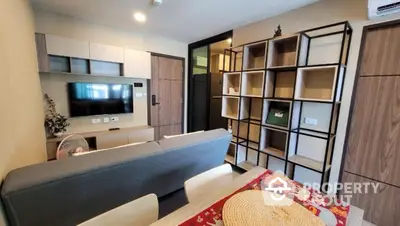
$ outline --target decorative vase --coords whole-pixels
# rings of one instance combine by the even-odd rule
[[[54,133],[55,138],[56,137],[60,137],[63,136],[63,132],[57,132],[59,133]]]

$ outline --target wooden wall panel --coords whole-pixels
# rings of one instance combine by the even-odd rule
[[[174,124],[173,126],[172,133],[176,135],[181,134],[183,133],[182,128],[182,124]]]
[[[351,204],[365,210],[364,211],[364,220],[370,222],[379,226],[394,226],[399,224],[400,220],[400,214],[398,214],[398,210],[400,206],[400,188],[381,183],[380,183],[377,195],[374,193],[372,187],[370,186],[367,193],[365,193],[365,187],[363,186],[362,193],[352,194]],[[348,173],[343,173],[343,182],[354,183],[379,183],[379,182],[367,179],[363,177],[358,176]]]
[[[159,113],[159,126],[168,125],[172,124],[171,123],[171,81],[169,80],[164,80],[160,79],[159,82],[159,110],[158,115]]]
[[[396,25],[398,26],[394,26],[376,29],[369,31],[366,36],[364,51],[361,61],[361,66],[360,75],[363,76],[368,75],[372,76],[381,75],[400,75],[400,65],[399,61],[400,55],[400,25]]]
[[[159,57],[160,77],[160,79],[166,79],[183,80],[183,68],[182,61],[180,60],[170,58],[160,57]]]
[[[182,80],[172,80],[171,83],[171,123],[174,124],[178,124],[182,122],[183,99],[183,84]]]
[[[362,77],[359,79],[356,99],[356,104],[354,108],[348,142],[348,149],[345,162],[345,171],[350,172],[394,185],[400,186],[400,178],[397,173],[400,172],[400,88],[400,77],[390,77]]]
[[[159,57],[155,56],[152,56],[151,59],[152,74],[152,78],[150,81],[151,85],[150,90],[150,94],[156,96],[156,101],[160,100],[159,99],[159,87],[158,89],[159,83],[159,66],[158,61],[159,63]],[[150,118],[149,116],[150,121],[149,125],[154,126],[158,126],[159,124],[159,117],[158,119],[159,113],[159,105],[152,106],[152,99],[151,95],[149,98],[150,114]]]

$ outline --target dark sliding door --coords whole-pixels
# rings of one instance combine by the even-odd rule
[[[188,126],[187,131],[191,132],[203,130],[210,130],[220,128],[227,128],[227,120],[221,117],[222,97],[222,70],[218,70],[218,66],[214,62],[211,68],[211,59],[216,59],[220,57],[215,54],[223,54],[223,48],[229,48],[230,44],[226,46],[218,44],[216,43],[222,43],[232,37],[232,31],[220,35],[194,43],[189,45],[189,74],[188,85],[189,89],[188,108]],[[224,64],[221,60],[217,64]]]

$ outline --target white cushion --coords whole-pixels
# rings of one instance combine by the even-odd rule
[[[198,131],[184,134],[174,135],[169,136],[165,135],[164,138],[165,139],[173,138],[178,137],[189,135],[194,134],[201,133],[205,131],[203,129],[202,131]]]

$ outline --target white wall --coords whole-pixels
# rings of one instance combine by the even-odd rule
[[[45,138],[43,126],[43,112],[39,78],[37,71],[37,64],[34,34],[34,29],[33,16],[28,1],[24,0],[0,0],[0,66],[1,70],[0,77],[0,104],[1,108],[0,115],[0,142],[1,146],[0,155],[0,181],[10,170],[27,165],[41,162],[46,160],[45,143]],[[0,226],[5,225],[5,219],[0,205]]]
[[[400,18],[399,14],[373,21],[367,20],[368,4],[368,0],[322,0],[322,1],[294,10],[278,16],[245,26],[234,30],[233,38],[234,46],[250,42],[272,37],[275,29],[279,23],[282,26],[283,34],[288,34],[311,28],[325,25],[347,20],[349,20],[354,30],[352,39],[345,83],[344,87],[342,103],[338,126],[337,135],[332,165],[332,171],[330,179],[331,182],[337,182],[339,176],[348,117],[355,75],[361,40],[363,26],[371,24]]]
[[[185,81],[187,81],[187,63],[188,44],[169,39],[148,34],[122,31],[109,27],[99,25],[73,18],[36,9],[35,10],[35,29],[37,33],[51,34],[76,39],[123,47],[171,55],[185,58]],[[90,125],[90,118],[84,116],[84,118],[72,120],[73,124],[69,132],[83,131],[85,126],[89,130],[99,129],[108,128],[108,125]],[[141,104],[140,108],[137,109],[141,112],[136,111],[133,121],[124,125],[129,126],[144,124],[147,124],[147,110],[145,104]],[[187,108],[187,87],[185,82],[185,112]],[[123,120],[121,123],[128,122],[129,118],[122,116]],[[186,127],[187,117],[185,113],[184,117],[185,129]],[[117,127],[122,125],[116,125]]]

